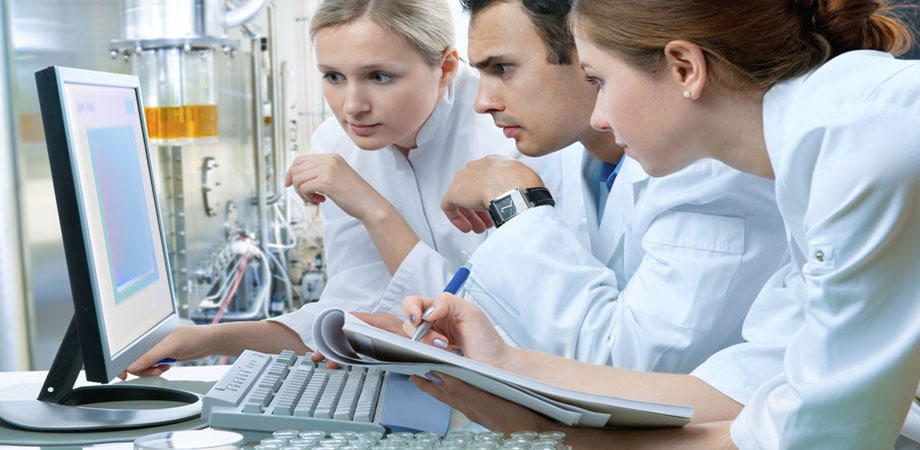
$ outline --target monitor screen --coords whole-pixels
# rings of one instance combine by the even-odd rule
[[[82,292],[76,301],[87,301],[86,296],[92,296],[95,323],[92,332],[98,332],[102,346],[97,355],[89,355],[90,349],[83,348],[84,359],[93,359],[100,366],[85,368],[99,375],[94,381],[107,382],[143,353],[131,349],[143,343],[143,338],[160,324],[176,316],[164,244],[161,233],[151,168],[149,162],[138,90],[133,77],[95,74],[91,78],[72,76],[61,79],[61,93],[66,112],[64,120],[75,184],[75,193],[84,242],[86,259],[76,264],[87,264],[93,292]]]
[[[70,430],[131,428],[185,420],[200,413],[200,396],[167,388],[121,384],[73,388],[81,367],[87,380],[107,384],[179,325],[164,233],[156,196],[154,171],[146,132],[139,81],[135,76],[51,66],[35,74],[75,313],[36,402],[0,402],[0,421],[32,430]],[[93,403],[123,401],[171,401],[182,405],[140,410],[85,407]]]

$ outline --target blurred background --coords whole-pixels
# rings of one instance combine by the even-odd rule
[[[309,135],[326,114],[313,64],[307,33],[310,11],[316,1],[135,0],[13,0],[5,3],[4,19],[6,79],[0,87],[8,91],[6,122],[11,142],[1,154],[14,169],[3,174],[14,195],[3,207],[3,227],[11,242],[20,243],[21,273],[3,278],[4,334],[1,369],[47,369],[72,315],[70,291],[33,73],[49,65],[136,74],[141,79],[144,103],[180,316],[198,322],[207,322],[221,302],[230,302],[222,320],[255,320],[315,299],[322,287],[322,250],[317,211],[292,198],[282,185],[288,161],[299,152],[308,151]],[[255,246],[229,246],[236,240],[247,240]],[[16,251],[2,257],[11,267]]]

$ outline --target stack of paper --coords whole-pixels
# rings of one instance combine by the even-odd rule
[[[430,371],[437,371],[457,378],[497,396],[524,406],[567,425],[586,427],[665,427],[682,426],[688,423],[693,413],[692,407],[638,401],[569,390],[505,371],[374,327],[341,310],[333,308],[324,311],[319,315],[313,330],[317,348],[327,359],[343,365],[370,366],[397,373],[423,376]]]

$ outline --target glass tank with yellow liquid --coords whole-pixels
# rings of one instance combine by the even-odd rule
[[[221,0],[122,0],[123,24],[123,38],[112,43],[112,57],[121,56],[130,62],[132,71],[140,78],[149,139],[155,144],[170,145],[216,141],[219,135],[215,59],[215,53],[219,51],[231,54],[237,43],[227,38],[224,27],[223,6]]]
[[[133,70],[142,80],[146,80],[147,89],[143,91],[145,111],[149,137],[152,142],[179,144],[190,141],[216,140],[218,136],[218,114],[214,71],[209,69],[213,66],[214,51],[210,49],[201,49],[190,53],[178,48],[141,51],[132,58]]]

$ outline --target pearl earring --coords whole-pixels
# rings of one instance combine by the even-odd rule
[[[685,90],[684,92],[683,90],[683,97],[686,98],[691,98],[691,94],[690,92]]]

